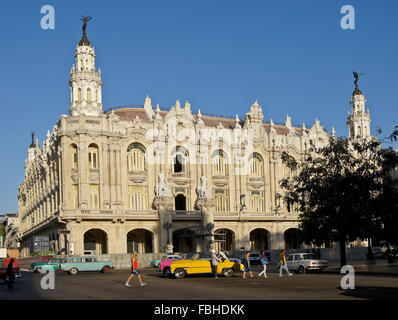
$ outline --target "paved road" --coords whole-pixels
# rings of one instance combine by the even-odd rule
[[[174,279],[163,278],[153,269],[148,268],[144,270],[143,276],[148,285],[144,287],[133,286],[125,288],[124,283],[129,275],[128,271],[114,271],[108,274],[96,273],[80,273],[74,277],[64,273],[56,273],[55,290],[44,290],[39,286],[42,275],[24,271],[21,278],[15,284],[15,289],[8,290],[6,284],[0,284],[0,300],[13,299],[55,299],[59,300],[68,299],[93,299],[152,300],[160,299],[187,300],[229,299],[234,300],[281,299],[339,299],[395,299],[398,295],[398,277],[393,275],[357,275],[355,279],[356,290],[344,291],[339,288],[342,275],[330,273],[301,275],[295,274],[291,277],[284,276],[280,279],[274,269],[268,275],[268,279],[256,277],[252,279],[242,279],[239,273],[230,278],[222,278],[214,279],[204,276],[196,276],[178,280]],[[254,271],[255,276],[259,273]]]

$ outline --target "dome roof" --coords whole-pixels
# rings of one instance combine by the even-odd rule
[[[92,47],[91,43],[90,42],[85,35],[84,35],[80,41],[79,42],[79,46],[87,46]]]

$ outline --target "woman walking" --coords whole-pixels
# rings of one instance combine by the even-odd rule
[[[265,250],[261,250],[260,252],[261,256],[260,261],[263,267],[263,271],[260,272],[258,276],[261,277],[262,274],[264,274],[264,277],[267,278],[266,272],[266,268],[268,263],[268,260],[265,254]]]
[[[250,261],[249,256],[250,258],[250,253],[248,250],[245,254],[243,261],[244,268],[243,279],[246,279],[246,272],[249,272],[251,277],[252,279],[253,277],[253,275],[251,270]]]

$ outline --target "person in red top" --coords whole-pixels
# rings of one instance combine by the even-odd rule
[[[130,276],[125,284],[127,286],[131,287],[130,282],[133,278],[135,276],[137,276],[141,286],[145,286],[147,284],[142,281],[137,260],[137,252],[134,252],[131,259],[131,274]]]

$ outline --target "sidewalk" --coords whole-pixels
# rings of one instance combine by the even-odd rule
[[[350,265],[354,267],[356,273],[360,274],[379,275],[394,275],[398,276],[398,263],[390,264],[384,259],[378,259],[373,261],[373,264],[366,260],[347,261],[347,265]],[[328,268],[325,269],[324,272],[336,273],[340,273],[340,261],[330,261]]]

